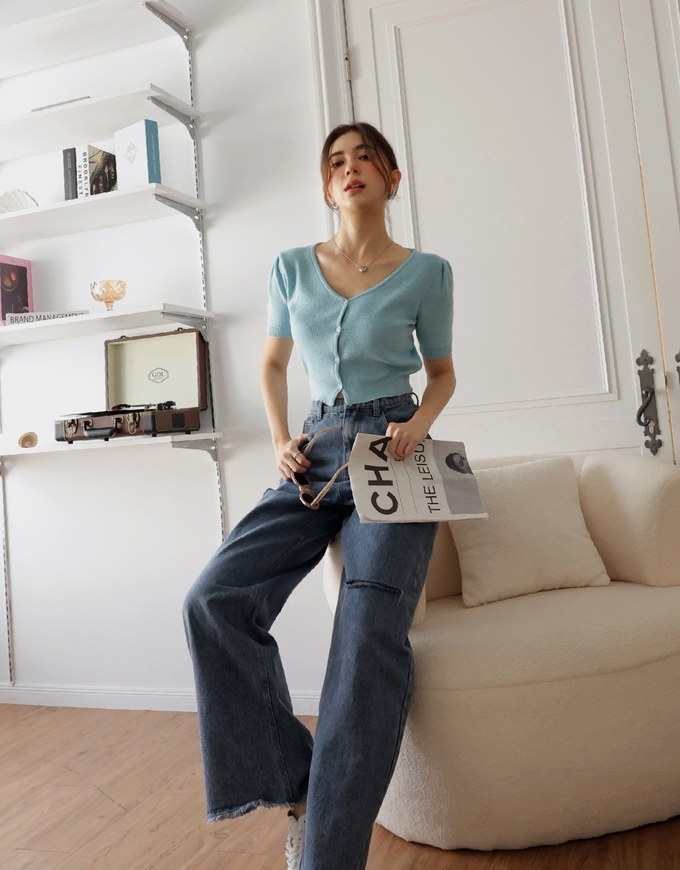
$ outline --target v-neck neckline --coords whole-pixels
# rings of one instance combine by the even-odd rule
[[[320,280],[324,287],[329,293],[345,302],[350,302],[353,300],[371,293],[380,288],[388,281],[403,269],[406,265],[412,261],[417,253],[415,249],[411,249],[411,254],[390,273],[386,277],[376,284],[350,297],[346,297],[339,293],[330,286],[322,271],[316,252],[316,248],[320,243],[313,243],[308,249],[313,263]]]

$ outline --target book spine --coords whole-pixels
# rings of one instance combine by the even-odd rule
[[[161,183],[160,160],[158,126],[156,121],[145,119],[146,133],[147,157],[149,183]]]
[[[7,313],[7,319],[6,321],[8,325],[14,324],[33,323],[80,316],[89,314],[89,310],[76,310],[78,311],[55,312],[33,312]]]
[[[90,182],[89,149],[88,145],[78,146],[76,150],[77,198],[82,198],[89,197],[90,193]]]
[[[76,199],[78,194],[77,185],[76,158],[76,148],[72,147],[63,150],[64,196],[66,200]]]

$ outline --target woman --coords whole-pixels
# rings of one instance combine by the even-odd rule
[[[261,366],[261,387],[281,480],[234,529],[191,589],[185,604],[185,625],[195,671],[209,822],[239,816],[262,806],[289,806],[288,870],[362,870],[366,865],[372,830],[398,756],[411,693],[413,656],[407,635],[423,585],[436,528],[434,523],[359,523],[346,470],[335,473],[346,462],[357,432],[390,436],[388,451],[397,461],[409,457],[453,394],[455,379],[451,357],[452,319],[452,272],[446,259],[404,248],[390,239],[385,226],[385,204],[396,194],[401,176],[391,146],[371,124],[359,123],[334,128],[323,146],[321,164],[325,202],[340,216],[338,231],[328,242],[282,252],[275,261],[270,277],[267,336]],[[294,715],[278,649],[269,629],[295,586],[320,561],[330,540],[341,531],[345,567],[314,738]],[[287,417],[287,369],[294,342],[310,382],[313,403],[302,435],[291,437]],[[419,406],[414,402],[408,377],[423,366],[412,339],[416,330],[428,382]]]

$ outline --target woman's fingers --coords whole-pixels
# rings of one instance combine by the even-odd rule
[[[303,444],[309,438],[304,432],[301,435],[287,443],[282,450],[279,460],[278,468],[285,480],[290,480],[293,472],[304,472],[311,464],[302,451]]]
[[[388,446],[388,451],[396,460],[402,460],[410,456],[417,445],[417,441],[398,436],[392,436],[392,440]]]
[[[395,425],[390,423],[385,434],[391,439],[387,448],[389,454],[396,459],[404,459],[408,454],[409,438]]]
[[[302,451],[303,445],[308,439],[307,434],[303,433],[291,442],[292,468],[296,471],[303,471],[308,468],[311,464],[310,460],[306,457]]]
[[[408,458],[414,451],[418,445],[427,435],[427,430],[419,425],[414,425],[413,420],[403,424],[389,423],[385,434],[391,439],[387,447],[388,452],[393,459],[402,460]]]

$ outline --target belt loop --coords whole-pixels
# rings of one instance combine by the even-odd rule
[[[324,415],[324,404],[322,400],[318,401],[317,415],[319,420],[322,420]]]
[[[373,416],[378,418],[381,414],[381,404],[380,399],[373,399]]]
[[[417,394],[413,391],[411,391],[410,395],[414,397],[414,402],[415,400],[416,407],[419,407],[419,398]]]

